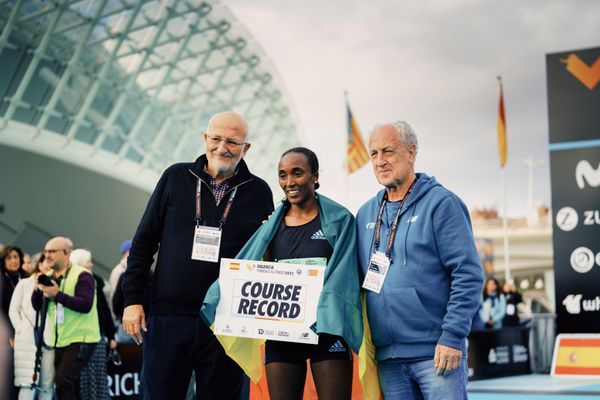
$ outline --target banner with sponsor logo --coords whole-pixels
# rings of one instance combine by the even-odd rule
[[[558,333],[587,333],[600,332],[600,135],[600,48],[551,53],[546,57],[549,119],[549,141],[552,189],[554,264],[557,323]]]
[[[120,358],[118,362],[112,361],[107,363],[107,379],[109,395],[112,400],[134,400],[139,399],[140,389],[140,382],[142,363],[142,347],[134,344],[124,344],[120,343],[117,348]]]
[[[229,259],[223,258],[221,262],[219,279],[221,295],[215,318],[214,330],[215,334],[233,336],[314,344],[318,343],[318,336],[309,328],[316,320],[317,305],[323,285],[325,267],[320,265],[310,265]]]

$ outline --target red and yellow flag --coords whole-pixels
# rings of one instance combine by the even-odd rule
[[[498,145],[499,155],[500,167],[503,168],[506,162],[507,158],[507,147],[506,126],[505,111],[504,107],[503,90],[502,84],[501,77],[498,77],[499,85],[499,101],[498,116],[497,127]]]
[[[591,337],[560,337],[556,339],[559,341],[556,352],[553,374],[576,375],[589,375],[596,376],[600,375],[600,335],[588,335]]]
[[[356,171],[366,164],[369,160],[369,155],[366,149],[359,129],[353,116],[348,103],[346,103],[347,107],[348,134],[347,149],[347,165],[348,173],[352,173]]]

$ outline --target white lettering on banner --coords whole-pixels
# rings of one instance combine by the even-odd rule
[[[112,375],[107,375],[109,394],[112,397],[117,397],[122,395],[127,396],[139,395],[139,390],[140,384],[139,375],[137,372],[133,373],[129,372],[122,375],[116,374],[114,376],[114,380]]]
[[[600,225],[600,211],[598,210],[588,210],[584,211],[584,225]]]
[[[592,166],[587,160],[580,160],[576,166],[575,172],[575,176],[577,184],[580,189],[584,189],[586,183],[591,187],[596,187],[600,186],[600,162],[595,170]]]
[[[600,297],[598,296],[597,295],[595,299],[588,299],[582,300],[582,306],[584,311],[590,311],[594,312],[596,311],[600,311]]]
[[[316,320],[316,310],[323,284],[325,265],[320,265],[241,260],[237,260],[222,258],[219,279],[221,291],[221,296],[216,312],[214,330],[214,334],[305,343],[318,343],[318,336],[309,328]]]
[[[495,348],[490,349],[488,356],[488,362],[491,364],[509,364],[510,360],[509,346],[500,346]]]
[[[527,347],[526,347],[522,345],[513,345],[512,349],[513,351],[513,362],[516,363],[526,362],[529,360],[528,351]]]
[[[583,299],[581,294],[573,295],[575,294],[570,294],[566,296],[562,303],[570,314],[580,314],[582,310],[586,312],[596,312],[600,311],[600,296],[596,296],[595,298],[591,299]]]

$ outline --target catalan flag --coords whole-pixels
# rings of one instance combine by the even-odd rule
[[[348,131],[347,154],[347,163],[348,173],[352,173],[356,171],[366,164],[369,160],[369,155],[365,147],[360,131],[351,111],[348,102],[346,102],[347,109]]]
[[[498,116],[497,127],[498,145],[499,155],[500,167],[503,168],[506,162],[507,158],[507,147],[506,126],[505,111],[504,106],[503,93],[502,82],[501,77],[498,77],[499,85],[499,101]]]

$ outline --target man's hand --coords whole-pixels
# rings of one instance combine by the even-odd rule
[[[133,305],[127,306],[124,310],[122,321],[123,323],[123,327],[126,333],[129,334],[138,345],[142,343],[143,339],[141,331],[147,332],[146,324],[145,319],[145,314],[142,305],[135,304]]]
[[[436,375],[441,376],[445,376],[450,374],[453,370],[457,369],[460,364],[462,356],[462,351],[454,348],[438,344],[435,349],[434,363],[434,367],[436,370]]]
[[[117,342],[113,339],[112,338],[109,342],[109,349],[112,350],[116,349],[117,347]]]
[[[43,295],[48,298],[53,299],[56,297],[60,290],[57,284],[54,280],[51,281],[52,285],[53,286],[46,286],[41,284],[37,284],[36,286],[38,290],[42,291]]]

